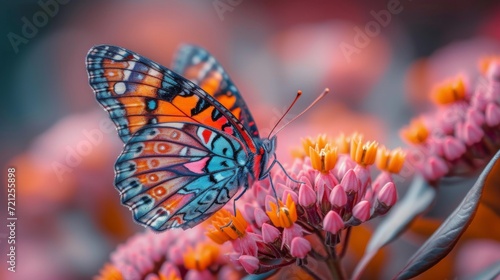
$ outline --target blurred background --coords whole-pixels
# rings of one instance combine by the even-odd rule
[[[500,4],[496,1],[402,1],[388,0],[366,1],[258,1],[254,0],[166,1],[135,1],[19,0],[0,3],[1,99],[0,105],[2,182],[6,182],[7,167],[16,167],[17,269],[16,274],[8,272],[6,264],[7,228],[0,226],[1,267],[0,279],[88,279],[97,274],[115,247],[142,228],[132,222],[131,213],[120,204],[118,194],[113,186],[113,163],[123,147],[114,130],[106,127],[107,115],[94,100],[85,69],[85,55],[94,44],[110,44],[125,47],[166,66],[171,65],[173,55],[181,43],[193,43],[204,47],[219,60],[241,91],[263,135],[267,134],[295,96],[296,90],[303,90],[304,95],[287,118],[299,113],[327,86],[332,92],[305,115],[279,134],[278,155],[282,163],[291,163],[290,150],[300,145],[300,138],[326,132],[330,136],[357,131],[392,148],[404,145],[398,135],[398,130],[414,116],[429,107],[428,94],[435,83],[460,73],[475,77],[479,74],[478,62],[481,57],[500,54]],[[486,264],[471,264],[457,248],[438,276],[466,275]],[[495,249],[488,258],[499,258],[499,243],[480,230],[469,242],[461,250]],[[378,278],[387,278],[402,267],[406,258],[389,252],[384,263],[379,263]],[[409,237],[412,241],[405,245],[409,256],[426,231],[421,229]],[[6,222],[6,184],[2,183],[0,219]],[[444,189],[448,200],[464,195]],[[400,185],[404,187],[411,178],[402,178]]]

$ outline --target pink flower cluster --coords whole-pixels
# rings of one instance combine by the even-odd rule
[[[322,156],[315,162],[316,158],[307,157],[295,160],[294,164],[287,171],[287,175],[279,169],[271,176],[279,200],[277,204],[269,180],[257,181],[237,203],[239,211],[247,222],[246,233],[232,240],[234,252],[229,254],[232,261],[242,266],[249,274],[258,274],[295,263],[304,268],[307,273],[312,274],[317,272],[307,270],[307,259],[311,257],[328,262],[338,261],[340,257],[336,251],[336,245],[348,239],[350,227],[359,225],[377,216],[385,214],[397,201],[397,191],[390,172],[384,170],[372,181],[370,165],[374,163],[377,152],[377,145],[372,145],[364,149],[366,157],[374,155],[370,164],[361,164],[352,159],[352,154],[339,154],[332,169],[320,171],[313,168],[313,166],[321,166],[329,148],[321,149]],[[398,153],[398,165],[397,172],[401,169],[404,156]]]
[[[402,135],[415,149],[408,151],[409,161],[413,163],[428,181],[434,181],[444,176],[464,174],[469,173],[484,165],[498,149],[500,144],[500,60],[494,60],[489,63],[486,71],[474,90],[461,77],[437,87],[434,93],[434,100],[438,105],[435,111],[423,115],[413,120],[409,126],[402,130]]]
[[[239,279],[242,274],[227,262],[223,254],[229,247],[216,245],[205,236],[204,227],[200,226],[186,231],[175,229],[159,234],[148,230],[132,237],[125,243],[119,246],[111,255],[111,262],[103,268],[96,280],[121,279],[125,280],[144,279],[150,280],[209,279]]]

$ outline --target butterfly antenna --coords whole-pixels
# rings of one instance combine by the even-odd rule
[[[302,115],[312,107],[320,100],[330,92],[329,88],[325,88],[323,92],[306,108],[299,114],[285,124],[273,134],[272,133],[276,127],[277,125],[284,117],[286,115],[302,93],[301,91],[298,91],[296,98],[288,109],[278,122],[270,133],[268,137],[269,138],[273,137],[270,134],[275,135],[281,131],[286,126],[294,121]]]
[[[300,90],[298,90],[297,94],[294,100],[291,104],[286,111],[276,123],[270,132],[268,136],[269,139],[271,136],[271,135],[278,125],[283,119],[291,109],[302,94],[302,91]]]

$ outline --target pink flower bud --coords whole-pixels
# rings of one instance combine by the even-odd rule
[[[321,211],[321,213],[325,213],[330,210],[330,205],[328,200],[331,192],[332,188],[338,184],[338,183],[335,177],[330,174],[318,174],[315,181],[315,190],[317,193],[317,202],[319,203],[319,207]]]
[[[262,226],[262,225],[270,220],[268,216],[262,208],[258,207],[254,207],[254,213],[255,221],[258,226]]]
[[[268,243],[272,243],[276,241],[279,237],[281,233],[280,232],[277,228],[267,223],[264,223],[262,226],[262,237],[264,242]]]
[[[388,172],[383,171],[376,177],[371,186],[374,193],[378,193],[378,192],[385,184],[389,182],[393,182],[393,179],[390,173]]]
[[[426,164],[423,165],[423,174],[426,179],[430,180],[434,180],[438,179],[442,177],[447,173],[448,173],[449,169],[445,162],[440,158],[432,156],[426,160]]]
[[[489,103],[486,108],[486,114],[485,112],[486,118],[486,124],[491,127],[496,126],[499,124],[500,124],[500,108],[497,104],[493,103]]]
[[[255,217],[254,210],[256,209],[255,206],[249,203],[245,203],[243,206],[243,211],[241,211],[241,215],[242,214],[244,219],[248,221],[251,221],[255,219]],[[233,210],[229,210],[231,211],[232,214],[233,212]],[[239,208],[240,210],[242,209],[240,208]]]
[[[396,203],[398,195],[397,196],[397,191],[395,187],[394,183],[390,182],[381,188],[381,189],[378,194],[378,200],[386,206],[392,206]]]
[[[361,201],[353,207],[352,213],[354,217],[363,222],[367,221],[370,217],[370,204],[368,201],[364,200],[362,201]]]
[[[243,255],[238,258],[239,262],[243,267],[247,273],[252,274],[256,272],[258,270],[259,266],[259,261],[256,257],[245,255]]]
[[[355,168],[356,164],[348,155],[344,155],[340,154],[337,160],[337,162],[335,166],[332,170],[334,176],[339,179],[343,178],[347,171]]]
[[[482,126],[485,120],[485,118],[483,114],[479,111],[474,108],[470,107],[467,109],[466,118],[469,122],[470,121],[478,126]]]
[[[292,240],[291,245],[290,252],[292,256],[303,259],[307,256],[307,255],[311,250],[311,246],[310,242],[306,239],[302,237],[296,237]]]
[[[483,130],[478,126],[475,124],[471,122],[467,121],[464,125],[463,128],[462,135],[464,142],[468,145],[472,145],[480,141],[484,134]]]
[[[299,191],[299,195],[298,200],[299,200],[299,204],[305,207],[306,207],[310,206],[316,202],[316,194],[312,188],[304,184],[300,187]]]
[[[333,211],[329,211],[325,217],[323,221],[323,229],[333,234],[337,234],[344,227],[344,223],[342,219],[337,213]]]
[[[296,203],[297,203],[298,199],[298,197],[297,193],[292,190],[288,188],[287,189],[283,191],[283,194],[281,200],[286,202],[288,195],[290,195],[293,202]]]
[[[299,225],[295,223],[290,227],[286,228],[283,229],[282,239],[283,237],[282,246],[286,245],[290,247],[291,245],[291,241],[296,237],[302,237],[303,235],[303,228]]]
[[[351,169],[352,170],[348,170],[342,179],[340,184],[344,189],[346,193],[354,192],[358,192],[360,188],[360,181],[357,177],[354,171]]]
[[[347,202],[347,196],[342,186],[340,185],[336,185],[338,186],[335,186],[330,194],[329,199],[329,200],[333,207],[340,208],[344,206]]]
[[[464,144],[459,140],[456,138],[449,136],[445,138],[443,148],[444,156],[449,160],[454,160],[459,158],[466,152],[466,148]]]
[[[478,88],[477,88],[475,93],[472,95],[471,100],[471,106],[477,109],[477,110],[484,111],[488,102],[484,96],[484,95],[480,89]]]
[[[371,184],[371,175],[369,169],[365,167],[358,165],[354,168],[354,172],[360,183],[360,187],[358,193],[358,197],[363,197],[369,184]]]

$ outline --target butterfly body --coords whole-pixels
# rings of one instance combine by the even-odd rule
[[[87,66],[89,81],[98,101],[110,115],[125,146],[115,165],[115,185],[121,195],[121,201],[131,209],[137,222],[159,231],[177,227],[188,228],[197,225],[221,208],[240,191],[246,190],[254,181],[266,178],[275,160],[276,138],[260,138],[254,121],[238,91],[218,62],[203,49],[192,46],[181,47],[173,69],[186,77],[128,50],[118,47],[104,45],[91,48],[87,57]]]

